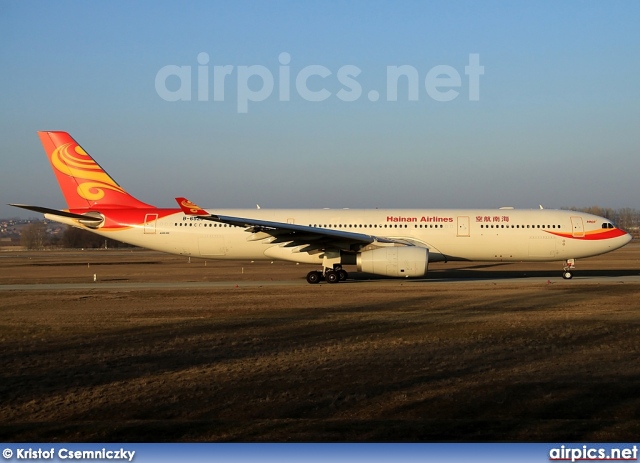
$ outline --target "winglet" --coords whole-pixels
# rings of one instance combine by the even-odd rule
[[[185,198],[179,197],[175,198],[178,204],[182,210],[185,215],[196,216],[210,216],[210,214],[200,207],[194,203]]]

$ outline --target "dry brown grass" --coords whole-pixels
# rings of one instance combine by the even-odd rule
[[[101,281],[230,281],[226,287],[162,290],[90,288],[66,291],[0,291],[0,439],[6,441],[577,441],[634,441],[640,431],[640,283],[608,283],[562,282],[558,264],[529,264],[487,267],[468,263],[446,274],[436,265],[432,276],[472,277],[468,283],[388,280],[333,285],[243,286],[242,281],[261,279],[300,279],[309,269],[291,264],[205,263],[148,252],[112,253],[91,252],[0,257],[0,283],[87,281],[96,272]],[[607,256],[579,262],[579,271],[612,275],[640,273],[640,246],[631,245]],[[549,275],[556,284],[500,284],[474,279],[482,272]]]

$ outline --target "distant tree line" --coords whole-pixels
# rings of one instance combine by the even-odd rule
[[[43,248],[50,243],[46,231],[46,224],[43,222],[33,222],[22,229],[20,236],[22,246],[26,247],[28,249],[38,250]]]
[[[51,247],[58,248],[81,248],[85,249],[100,248],[115,248],[132,247],[134,246],[114,240],[106,238],[79,228],[68,226],[60,235],[51,235],[47,233],[47,227],[45,222],[34,222],[23,228],[21,234],[21,245],[30,250],[38,250]]]
[[[60,242],[60,246],[64,248],[115,248],[134,247],[134,246],[114,240],[106,238],[79,228],[68,226],[62,235]]]

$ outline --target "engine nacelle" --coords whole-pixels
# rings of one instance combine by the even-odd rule
[[[357,265],[358,271],[379,275],[395,277],[423,277],[427,272],[429,256],[429,249],[417,246],[403,246],[401,247],[385,247],[359,253],[357,256]]]

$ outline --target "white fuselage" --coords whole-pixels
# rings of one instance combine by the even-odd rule
[[[317,210],[275,209],[215,210],[215,214],[256,219],[400,239],[428,248],[430,261],[462,260],[479,261],[550,261],[583,258],[608,252],[627,244],[632,237],[615,227],[604,218],[580,212],[559,210],[472,209],[464,210],[391,209],[385,210],[333,209]],[[252,233],[243,228],[187,216],[181,210],[155,209],[147,211],[142,210],[125,223],[116,217],[119,227],[106,227],[90,231],[124,242],[164,252],[212,259],[285,260],[303,263],[322,263],[323,252],[306,252],[302,246],[291,246],[261,232]],[[85,228],[75,220],[48,215],[50,219]]]

